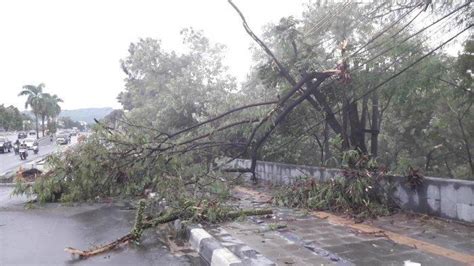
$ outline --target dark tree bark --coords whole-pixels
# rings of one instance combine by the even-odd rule
[[[378,95],[375,93],[373,93],[372,98],[372,118],[371,139],[371,153],[374,158],[378,156],[378,137],[380,124],[379,123],[379,112]]]
[[[348,109],[348,115],[350,127],[350,138],[352,146],[356,149],[359,149],[362,153],[366,154],[367,150],[364,139],[364,129],[362,128],[358,113],[358,109],[357,102],[352,101],[354,102],[351,102],[347,103]]]
[[[462,120],[462,117],[459,117],[457,118],[459,127],[460,127],[463,138],[462,138],[463,140],[467,155],[469,164],[471,169],[471,174],[473,174],[474,176],[474,166],[471,152],[470,147],[469,139],[467,135],[466,134]]]
[[[45,129],[45,116],[43,115],[41,115],[42,127],[42,134],[44,137]]]
[[[324,143],[320,141],[320,140],[317,134],[313,134],[314,137],[319,147],[320,151],[320,161],[321,165],[324,165],[324,160],[325,162],[324,155]]]
[[[327,122],[324,125],[324,160],[322,163],[322,165],[325,165],[327,160],[331,157],[331,155],[329,143],[329,128]]]
[[[39,126],[38,115],[39,114],[35,113],[35,120],[36,132],[36,136],[38,140],[39,137]]]

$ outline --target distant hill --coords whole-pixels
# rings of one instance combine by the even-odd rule
[[[84,121],[88,123],[89,124],[94,123],[94,118],[98,119],[97,120],[101,119],[113,111],[114,109],[110,107],[106,107],[102,108],[86,108],[70,110],[62,110],[60,116],[61,117],[70,117],[72,120],[77,121]]]

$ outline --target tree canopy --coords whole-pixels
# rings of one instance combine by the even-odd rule
[[[64,157],[53,157],[52,163],[54,171],[36,187],[59,186],[67,199],[84,199],[98,195],[135,194],[151,188],[177,201],[184,195],[197,197],[222,190],[225,172],[251,173],[255,179],[256,160],[267,160],[332,167],[340,166],[347,155],[356,153],[373,170],[377,164],[391,173],[404,174],[410,169],[418,168],[428,175],[461,178],[473,178],[472,148],[474,128],[472,106],[472,20],[470,2],[446,1],[439,3],[408,1],[361,2],[317,1],[308,5],[301,18],[285,17],[275,24],[268,24],[261,36],[257,36],[246,20],[244,13],[230,0],[230,6],[242,20],[243,28],[254,42],[254,63],[243,86],[239,87],[222,60],[225,47],[211,42],[202,32],[184,28],[181,34],[187,49],[183,52],[163,49],[160,39],[144,38],[130,45],[128,56],[120,62],[125,75],[125,90],[117,97],[124,110],[115,112],[95,126],[95,134]],[[442,49],[465,36],[464,49],[457,57]],[[249,168],[229,168],[229,162],[236,158],[252,159]],[[176,195],[176,187],[182,195]]]

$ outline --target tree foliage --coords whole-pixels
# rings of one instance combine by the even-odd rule
[[[473,136],[472,111],[472,40],[465,43],[466,50],[457,57],[444,54],[441,48],[471,29],[469,3],[456,3],[434,6],[420,2],[405,2],[369,3],[328,1],[310,4],[301,19],[283,18],[276,24],[267,26],[262,37],[257,36],[247,23],[243,13],[229,1],[242,20],[244,29],[255,42],[255,61],[247,82],[239,90],[222,61],[224,46],[211,43],[202,32],[186,29],[181,32],[187,50],[181,53],[164,49],[158,40],[146,38],[130,45],[129,55],[120,63],[126,75],[125,90],[117,97],[125,110],[115,112],[97,125],[96,131],[89,140],[72,151],[52,160],[52,173],[36,183],[55,181],[61,184],[62,199],[80,200],[103,195],[136,195],[148,189],[159,191],[160,196],[180,203],[183,197],[200,197],[225,192],[227,182],[233,179],[222,172],[255,172],[257,159],[326,166],[338,166],[345,161],[344,154],[351,150],[372,162],[377,161],[396,173],[401,173],[411,166],[423,168],[425,173],[463,178],[473,176],[472,151]],[[237,157],[250,158],[252,163],[249,168],[229,169],[226,163]],[[373,181],[354,179],[362,182],[332,184],[344,190],[371,186]],[[421,28],[413,22],[421,20],[430,21]],[[348,202],[358,201],[360,195],[344,199]],[[447,37],[441,36],[450,30],[454,32]],[[361,198],[366,201],[375,202],[373,198]],[[369,205],[358,204],[361,210]],[[43,187],[38,187],[37,192],[45,191]]]
[[[120,94],[118,98],[123,105],[125,110],[130,110],[128,116],[147,121],[154,127],[167,132],[187,127],[219,111],[217,102],[225,106],[226,101],[235,89],[234,79],[227,73],[227,69],[222,62],[224,46],[217,44],[212,44],[201,32],[190,29],[183,29],[181,33],[184,44],[187,48],[186,52],[179,54],[174,51],[165,51],[161,46],[161,42],[150,38],[142,39],[137,43],[131,43],[129,50],[130,55],[122,61],[122,68],[127,75],[125,91]]]
[[[27,117],[20,112],[16,107],[12,106],[5,107],[2,103],[2,105],[0,105],[0,128],[2,128],[6,131],[16,130],[20,130],[23,129],[23,121],[27,120]]]
[[[48,121],[48,125],[51,131],[55,131],[55,125],[54,121],[60,115],[61,109],[59,103],[64,101],[56,95],[52,95],[48,93],[44,92],[45,85],[42,83],[36,86],[34,85],[25,85],[22,90],[19,94],[19,96],[27,96],[25,104],[25,109],[31,107],[33,114],[35,118],[35,123],[37,136],[39,137],[39,119],[41,119],[41,123],[42,127],[41,129],[44,137],[45,131],[45,122]]]

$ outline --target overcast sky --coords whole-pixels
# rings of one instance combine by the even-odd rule
[[[165,48],[179,50],[181,39],[179,33],[180,29],[191,26],[202,30],[212,41],[224,44],[228,47],[226,61],[232,72],[240,81],[244,79],[251,62],[251,55],[249,49],[251,42],[242,27],[240,19],[225,0],[178,0],[168,1],[146,0],[94,0],[69,1],[59,0],[16,0],[0,2],[0,104],[13,105],[23,110],[25,98],[16,97],[23,85],[45,83],[47,92],[57,94],[64,100],[63,109],[70,109],[88,107],[120,107],[116,100],[116,95],[124,88],[123,75],[119,65],[119,60],[127,56],[127,50],[131,42],[135,42],[140,38],[149,37],[161,39]],[[294,15],[300,16],[305,0],[233,0],[245,14],[250,25],[258,34],[266,23],[278,21],[282,16]]]

